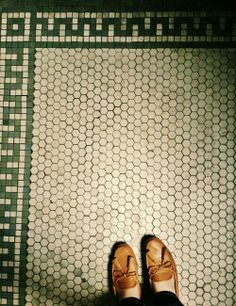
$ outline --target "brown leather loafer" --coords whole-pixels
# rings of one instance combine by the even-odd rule
[[[146,265],[150,284],[151,288],[154,288],[154,283],[159,282],[167,281],[173,279],[174,281],[175,293],[178,298],[179,296],[178,279],[177,275],[177,271],[175,261],[168,249],[160,239],[156,237],[150,237],[146,242],[145,252],[146,254]]]
[[[114,293],[118,298],[129,297],[134,293],[134,297],[141,298],[141,288],[139,283],[138,270],[138,266],[136,258],[134,253],[131,247],[127,244],[122,242],[118,244],[117,248],[115,250],[114,255],[112,261],[112,282]],[[127,295],[128,292],[128,297]]]

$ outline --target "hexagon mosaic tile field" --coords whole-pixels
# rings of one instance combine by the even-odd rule
[[[55,305],[88,303],[93,297],[107,291],[107,265],[112,245],[117,241],[125,240],[130,243],[138,255],[141,237],[147,233],[153,233],[165,240],[175,256],[180,276],[182,301],[188,305],[214,303],[219,299],[229,304],[232,297],[232,287],[229,283],[233,277],[232,247],[233,229],[233,203],[230,196],[233,192],[234,136],[234,111],[235,69],[231,68],[235,59],[235,51],[203,50],[138,49],[44,49],[36,51],[34,97],[33,134],[28,251],[27,294],[28,305],[50,301]]]
[[[236,118],[235,114],[236,72],[236,33],[232,13],[149,11],[130,12],[110,11],[99,12],[51,9],[39,11],[34,8],[17,12],[3,9],[1,14],[0,77],[4,81],[0,88],[0,305],[50,306],[85,305],[116,305],[114,298],[109,292],[108,265],[112,247],[118,241],[126,241],[132,246],[140,264],[139,272],[142,283],[140,244],[143,235],[154,234],[163,240],[175,257],[179,277],[180,299],[185,306],[205,305],[233,306],[236,299],[234,250],[235,246],[235,180]]]

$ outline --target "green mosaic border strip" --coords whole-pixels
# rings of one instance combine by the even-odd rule
[[[1,305],[18,305],[21,294],[19,288],[21,288],[21,268],[22,238],[25,237],[25,243],[27,234],[25,225],[27,221],[25,202],[25,196],[26,192],[25,188],[27,181],[25,177],[27,173],[29,177],[29,168],[30,164],[27,165],[25,159],[30,153],[26,146],[31,136],[26,130],[30,127],[27,123],[28,85],[28,65],[29,49],[21,47],[8,47],[6,48],[1,48],[1,55],[2,59],[0,68],[4,67],[4,83],[2,105],[3,111],[1,131],[1,149],[0,172],[1,177],[0,184],[0,255]]]
[[[33,42],[34,42],[35,29],[34,24],[35,15],[27,12],[9,13],[8,16],[1,14],[1,34],[5,32],[5,39],[1,36],[0,44],[1,49],[0,72],[1,77],[4,82],[1,87],[0,106],[2,109],[1,113],[0,142],[0,305],[24,305],[25,301],[26,267],[27,235],[30,169],[32,128],[32,115],[33,105],[34,55],[35,51]]]
[[[231,47],[236,46],[236,13],[232,12],[127,12],[75,12],[71,11],[63,12],[35,12],[37,17],[33,20],[35,27],[35,41],[37,47],[54,46],[54,45],[63,47],[72,44],[75,46],[88,45],[88,47],[159,47]],[[29,22],[30,12],[21,13],[19,12],[10,13],[4,12],[1,15],[2,18],[0,36],[2,44],[15,42],[22,43],[32,42],[29,37],[31,26]]]
[[[113,12],[95,13],[84,13],[70,12],[62,13],[58,12],[52,13],[45,13],[38,12],[36,22],[36,42],[62,43],[64,42],[69,43],[99,43],[102,47],[104,43],[108,44],[121,43],[134,43],[150,47],[150,43],[158,47],[160,43],[168,45],[172,43],[179,44],[180,47],[182,43],[206,43],[210,45],[217,43],[232,43],[236,42],[236,33],[235,29],[236,21],[229,13],[227,17],[220,14],[207,14],[203,12],[194,13],[192,12],[154,12],[117,13]]]
[[[207,13],[203,12],[191,12],[187,13],[171,12],[140,12],[136,13],[120,12],[86,12],[82,13],[72,12],[61,13],[57,12],[46,13],[33,11],[31,12],[2,12],[0,16],[1,20],[0,39],[1,56],[0,65],[0,75],[4,81],[4,85],[0,85],[2,114],[0,132],[0,239],[0,305],[24,305],[25,297],[25,284],[27,236],[29,190],[31,150],[34,65],[34,53],[36,47],[73,47],[96,48],[107,47],[111,48],[180,47],[236,47],[236,29],[234,13],[228,12]]]

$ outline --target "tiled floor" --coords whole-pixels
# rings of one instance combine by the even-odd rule
[[[0,305],[82,305],[109,304],[107,267],[112,244],[123,239],[132,245],[140,261],[140,241],[143,235],[152,233],[163,239],[173,253],[178,267],[182,302],[186,305],[224,305],[233,306],[235,298],[234,286],[235,270],[233,258],[234,234],[235,172],[235,117],[236,49],[232,47],[236,36],[216,36],[214,30],[201,35],[189,36],[189,28],[171,32],[174,22],[169,27],[169,33],[157,26],[154,35],[152,27],[154,18],[178,18],[179,13],[161,12],[118,13],[36,12],[2,13],[0,75],[2,80],[0,102],[1,137],[0,148]],[[132,18],[140,18],[137,25],[130,28],[129,23]],[[80,19],[88,22],[80,32]],[[104,26],[109,18],[115,26]],[[216,48],[215,43],[222,43],[223,48]],[[208,18],[203,12],[197,18]],[[225,48],[224,44],[231,43],[231,48]],[[91,22],[96,19],[96,28]]]

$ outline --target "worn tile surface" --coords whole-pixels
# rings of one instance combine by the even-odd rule
[[[174,253],[180,275],[182,301],[188,305],[224,303],[230,305],[232,298],[233,263],[232,259],[233,243],[234,145],[234,103],[235,81],[235,54],[234,50],[152,49],[47,49],[36,49],[33,136],[28,250],[27,301],[31,303],[51,301],[51,304],[79,304],[107,290],[107,266],[111,247],[116,241],[124,240],[130,243],[138,256],[141,237],[147,233],[154,233],[163,239]]]

